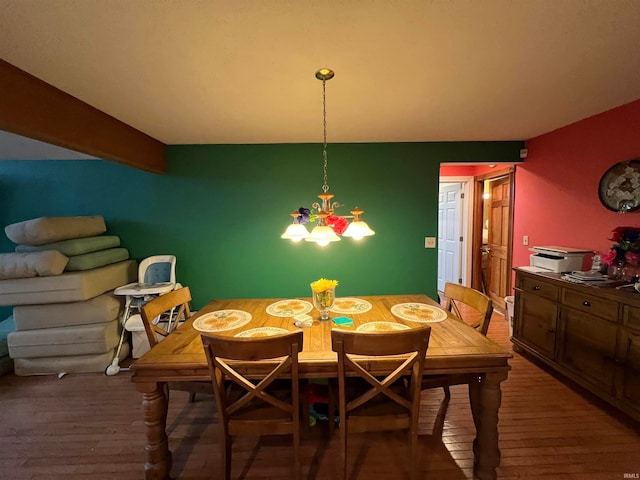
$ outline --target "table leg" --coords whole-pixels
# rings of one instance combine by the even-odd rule
[[[501,402],[501,390],[500,383],[507,378],[507,372],[492,372],[479,377],[478,381],[469,384],[469,391],[471,408],[476,429],[476,437],[473,444],[474,458],[474,476],[481,480],[493,480],[497,478],[496,469],[500,463],[500,451],[498,445],[498,413]]]
[[[136,383],[137,390],[142,393],[142,402],[144,418],[146,429],[146,445],[145,449],[147,457],[144,467],[146,480],[169,480],[172,463],[172,455],[168,447],[168,438],[166,434],[166,423],[168,406],[167,389],[165,383],[149,382],[151,383]]]

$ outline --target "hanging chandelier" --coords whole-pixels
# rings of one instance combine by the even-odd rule
[[[376,234],[360,217],[365,212],[357,207],[351,211],[352,216],[340,216],[334,215],[334,209],[342,206],[337,202],[332,202],[334,195],[329,193],[326,121],[326,82],[335,76],[333,70],[326,68],[322,68],[315,73],[316,78],[322,81],[323,103],[323,180],[322,193],[317,196],[322,202],[314,202],[311,209],[302,207],[290,214],[294,221],[280,237],[297,242],[303,240],[316,243],[320,246],[325,246],[332,242],[341,241],[340,235],[358,240]],[[309,222],[318,222],[310,233],[304,225]],[[353,219],[351,223],[347,219]]]

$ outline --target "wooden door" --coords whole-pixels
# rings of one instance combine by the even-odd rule
[[[488,248],[489,259],[488,261],[486,293],[498,307],[505,308],[504,297],[511,294],[510,289],[511,278],[510,265],[511,237],[511,176],[506,176],[490,182]]]

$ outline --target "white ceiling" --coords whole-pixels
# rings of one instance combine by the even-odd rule
[[[0,130],[0,160],[67,160],[96,159],[89,155],[28,138]]]
[[[524,140],[640,98],[640,0],[190,0],[1,0],[0,5],[0,57],[13,64],[167,144],[322,142],[322,86],[313,73],[324,65],[335,70],[337,76],[327,83],[328,142],[458,141],[467,140]]]

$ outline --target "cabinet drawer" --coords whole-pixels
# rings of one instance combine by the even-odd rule
[[[550,283],[545,282],[534,278],[524,277],[522,279],[522,291],[532,293],[552,301],[557,301],[559,296],[559,287]]]
[[[624,305],[623,310],[623,324],[627,327],[634,330],[640,331],[640,308],[629,306],[631,305]]]
[[[565,305],[589,314],[597,316],[617,323],[618,319],[618,315],[619,303],[613,300],[595,297],[592,293],[586,294],[582,292],[566,288],[563,289],[562,302]]]

